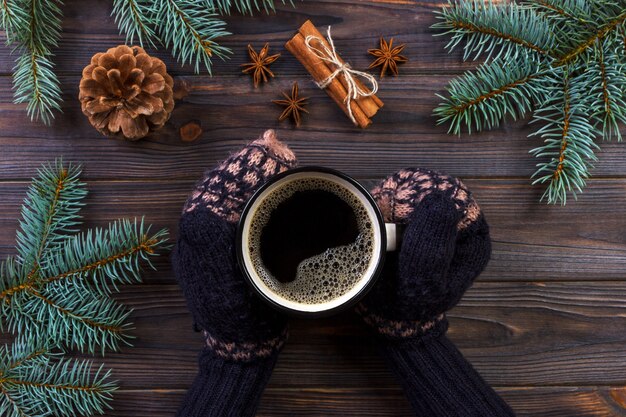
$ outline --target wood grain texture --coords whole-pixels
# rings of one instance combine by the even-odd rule
[[[479,283],[470,290],[459,306],[452,310],[450,337],[482,375],[504,395],[521,415],[577,416],[582,415],[621,415],[621,397],[614,394],[626,376],[622,365],[626,357],[626,283],[559,283],[544,285],[521,283]],[[292,320],[290,337],[274,371],[261,410],[261,415],[342,415],[350,410],[355,415],[410,415],[397,383],[384,365],[369,334],[354,314],[346,314],[323,320]],[[106,356],[104,363],[115,370],[114,376],[121,381],[123,390],[139,395],[126,401],[124,396],[117,399],[116,416],[151,393],[160,397],[143,412],[165,413],[171,411],[196,372],[196,357],[201,345],[199,335],[191,331],[191,321],[179,289],[169,285],[125,286],[116,298],[135,309],[131,317],[136,327],[134,347]]]
[[[400,389],[394,388],[386,390],[356,389],[276,389],[269,387],[264,393],[259,410],[258,417],[288,417],[297,416],[316,417],[357,415],[367,417],[409,417],[413,415]],[[577,388],[561,387],[533,388],[494,388],[509,402],[519,417],[615,417],[625,415],[623,410],[611,397],[612,387]],[[114,403],[115,411],[106,414],[115,417],[171,417],[176,411],[176,404],[183,399],[184,390],[156,390],[150,391],[122,390],[116,394]],[[368,404],[367,408],[363,407],[364,402]]]
[[[491,179],[470,179],[465,181],[481,205],[490,223],[494,247],[492,261],[479,279],[493,281],[618,280],[623,278],[626,274],[626,180],[592,180],[589,187],[577,203],[561,207],[548,207],[537,202],[539,190],[530,186],[525,180]],[[176,235],[177,223],[182,206],[196,179],[172,181],[88,181],[89,194],[83,214],[88,226],[103,226],[117,218],[145,216],[146,220],[159,228],[167,227]],[[15,230],[18,225],[19,209],[28,186],[28,182],[0,182],[0,257],[13,253]],[[157,260],[158,272],[151,272],[145,277],[148,283],[172,283],[171,272],[166,258]],[[373,187],[375,180],[363,180],[366,186]],[[590,210],[595,213],[593,221],[589,221]],[[86,173],[91,169],[88,163],[85,168]]]
[[[625,379],[626,371],[619,364],[626,359],[626,300],[626,283],[564,283],[542,284],[520,283],[481,283],[476,284],[450,314],[450,337],[489,382],[499,386],[573,386],[577,384],[614,385]],[[184,388],[190,383],[196,368],[196,356],[202,344],[200,335],[192,331],[191,320],[180,290],[176,285],[144,285],[124,286],[116,298],[134,310],[130,318],[135,325],[133,347],[125,347],[118,353],[108,353],[103,361],[114,369],[124,388],[141,389]],[[323,320],[290,320],[290,338],[280,358],[272,379],[272,387],[311,388],[319,387],[366,388],[375,380],[377,387],[389,387],[397,385],[379,357],[374,341],[355,314],[347,313]],[[593,346],[588,346],[589,339],[594,341]]]
[[[8,47],[0,48],[0,259],[12,254],[20,206],[30,179],[40,164],[57,157],[82,163],[90,192],[84,214],[86,226],[102,226],[113,219],[145,215],[148,222],[171,229],[175,237],[182,202],[201,172],[268,128],[275,128],[297,154],[301,165],[318,164],[346,171],[368,186],[401,167],[422,166],[461,176],[474,193],[489,220],[494,244],[493,261],[451,315],[450,337],[473,364],[522,417],[595,417],[626,416],[626,154],[623,144],[602,142],[593,178],[579,200],[564,207],[550,207],[537,202],[543,189],[529,185],[536,161],[527,151],[541,142],[526,136],[533,130],[526,120],[510,121],[494,131],[458,137],[447,135],[445,126],[436,126],[432,113],[448,80],[475,65],[461,62],[461,52],[445,53],[446,37],[433,37],[434,11],[446,3],[441,0],[320,0],[279,6],[277,14],[227,17],[230,30],[237,34],[223,40],[235,52],[230,61],[216,63],[213,77],[193,74],[189,66],[180,67],[164,49],[149,51],[165,61],[176,82],[177,105],[167,126],[144,141],[132,143],[101,138],[81,113],[77,98],[80,73],[92,55],[123,42],[111,17],[111,1],[67,0],[64,7],[64,34],[54,56],[64,95],[63,111],[50,127],[28,121],[23,106],[12,104],[11,72],[15,61]],[[258,416],[362,416],[401,417],[413,415],[400,389],[380,358],[372,339],[354,315],[348,313],[320,321],[293,320],[291,335],[262,400]],[[146,271],[144,284],[123,287],[117,298],[133,308],[135,346],[94,360],[113,368],[121,386],[108,417],[171,417],[196,371],[196,357],[201,345],[165,254],[155,261],[159,271]],[[321,28],[331,24],[337,49],[354,68],[365,69],[371,61],[366,49],[377,46],[380,34],[405,44],[409,62],[400,67],[400,77],[381,80],[379,94],[385,105],[365,132],[353,127],[327,95],[312,84],[307,73],[282,45],[307,18]],[[260,46],[266,42],[283,55],[272,67],[278,77],[255,90],[249,77],[240,73],[240,64],[247,61],[246,44]],[[276,120],[281,110],[270,102],[297,80],[311,102],[301,130]],[[204,132],[193,142],[180,141],[179,129],[191,121]]]
[[[450,314],[450,337],[488,382],[500,387],[541,386],[618,385],[626,379],[626,370],[622,365],[626,359],[626,282],[535,283],[499,283],[477,282]],[[133,346],[105,356],[105,363],[112,367],[125,388],[185,388],[191,381],[195,371],[196,357],[202,345],[201,336],[192,331],[191,319],[178,285],[144,285],[126,286],[116,298],[134,309],[131,318],[135,326]],[[321,320],[291,319],[290,336],[272,377],[271,387],[280,388],[389,388],[397,385],[378,354],[375,342],[355,314],[349,312],[335,317]]]
[[[511,177],[530,178],[538,161],[527,152],[541,142],[536,138],[530,140],[526,136],[532,131],[525,121],[508,124],[489,132],[459,137],[447,135],[445,126],[436,126],[432,111],[440,101],[434,94],[441,91],[450,76],[420,75],[384,79],[380,95],[386,106],[375,116],[373,125],[364,130],[355,128],[325,93],[308,82],[308,76],[302,71],[302,95],[310,97],[309,115],[305,115],[302,129],[295,129],[287,122],[280,123],[276,120],[282,109],[270,102],[284,90],[289,90],[294,79],[277,79],[265,88],[255,92],[249,79],[233,76],[210,79],[204,76],[177,78],[178,86],[190,93],[177,102],[170,123],[147,139],[132,143],[104,138],[90,126],[77,103],[79,76],[61,78],[66,101],[52,128],[30,123],[22,106],[11,104],[12,93],[10,79],[0,76],[1,142],[3,157],[0,161],[0,179],[29,178],[35,167],[51,158],[60,156],[87,164],[85,179],[157,179],[196,178],[202,170],[220,160],[233,150],[258,136],[267,128],[278,128],[278,136],[290,144],[302,165],[317,164],[339,169],[358,178],[380,178],[402,167],[417,166],[434,168],[462,177]],[[608,142],[603,144],[594,173],[595,178],[621,176],[626,162],[623,143]],[[192,143],[182,142],[177,129],[192,120],[199,122],[203,131],[202,137]]]
[[[393,36],[397,41],[406,43],[415,58],[402,67],[404,73],[458,71],[460,67],[470,68],[473,64],[460,65],[461,56],[460,51],[450,55],[441,52],[448,39],[441,37],[433,38],[434,31],[430,27],[436,20],[434,11],[446,2],[441,1],[403,2],[383,1],[359,2],[345,1],[295,1],[294,6],[278,4],[276,13],[258,13],[255,17],[234,15],[225,18],[229,30],[236,35],[220,39],[220,43],[232,50],[233,54],[228,61],[215,60],[214,73],[218,76],[231,74],[232,70],[248,60],[246,49],[247,43],[252,43],[259,47],[268,41],[272,49],[282,49],[283,45],[307,19],[311,19],[320,29],[331,25],[336,45],[342,56],[356,68],[367,68],[371,60],[366,51],[377,46],[379,36]],[[112,9],[111,1],[65,1],[63,27],[63,37],[55,54],[56,69],[58,73],[76,74],[80,72],[94,54],[124,42],[124,37],[119,35],[114,19],[110,16]],[[146,51],[166,61],[170,72],[177,75],[194,73],[191,65],[182,66],[176,63],[165,48],[151,48]],[[278,74],[289,75],[302,73],[301,67],[293,57],[287,59],[286,55],[272,66]],[[0,48],[0,74],[11,74],[14,60],[10,48]],[[4,34],[0,31],[0,39],[5,40]],[[439,65],[431,66],[435,59]]]

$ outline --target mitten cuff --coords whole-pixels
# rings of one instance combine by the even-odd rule
[[[364,303],[359,303],[355,309],[355,312],[360,315],[364,322],[372,328],[378,335],[390,340],[401,341],[414,338],[435,337],[445,334],[448,328],[448,323],[444,313],[430,320],[392,320],[381,316],[369,310]]]
[[[271,355],[252,362],[245,362],[226,360],[207,347],[202,352],[199,359],[199,372],[187,393],[181,407],[177,413],[177,417],[251,417],[255,416],[261,396],[270,377],[278,356],[277,352]]]
[[[214,355],[226,361],[245,362],[252,362],[265,359],[274,356],[278,355],[288,337],[288,330],[285,326],[278,336],[266,340],[255,342],[224,342],[210,335],[208,331],[203,331],[205,338],[207,347],[212,351]]]
[[[456,347],[445,335],[441,334],[436,337],[412,338],[401,341],[382,340],[382,351],[392,370],[399,380],[417,416],[422,417],[511,417],[515,414],[504,401],[482,378]]]

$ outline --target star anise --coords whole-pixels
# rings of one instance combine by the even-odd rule
[[[255,89],[262,82],[267,82],[269,77],[274,77],[273,72],[267,67],[279,58],[281,54],[277,54],[268,56],[269,45],[267,42],[258,54],[251,45],[248,45],[248,52],[252,62],[240,65],[245,68],[241,71],[244,73],[252,73],[254,85]]]
[[[380,47],[377,49],[372,49],[368,50],[368,53],[376,57],[375,61],[369,66],[370,69],[375,67],[382,66],[380,78],[383,78],[388,71],[389,71],[396,76],[398,75],[398,64],[403,63],[408,61],[408,59],[400,54],[405,47],[405,43],[393,48],[393,38],[391,38],[388,44],[382,36],[380,39]]]
[[[290,116],[298,128],[300,126],[301,118],[301,112],[309,113],[304,107],[308,98],[304,97],[299,97],[298,86],[297,82],[294,82],[290,96],[285,92],[281,92],[285,98],[284,100],[273,100],[273,103],[286,107],[277,120],[282,121]]]

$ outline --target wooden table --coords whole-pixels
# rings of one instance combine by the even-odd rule
[[[301,164],[319,164],[342,170],[367,183],[407,166],[429,167],[462,177],[474,192],[492,227],[494,247],[492,263],[450,315],[450,335],[471,362],[521,416],[626,416],[626,175],[626,150],[623,144],[606,143],[585,193],[565,207],[550,207],[537,202],[543,189],[529,185],[536,160],[527,153],[539,140],[529,139],[527,121],[511,123],[493,131],[459,138],[447,135],[445,127],[436,127],[432,112],[447,81],[472,65],[461,63],[460,53],[447,54],[443,48],[446,38],[432,38],[433,13],[443,1],[345,0],[295,2],[297,7],[279,6],[277,15],[227,18],[231,32],[237,33],[224,41],[235,53],[230,61],[216,64],[213,77],[193,74],[190,68],[177,65],[165,51],[150,51],[165,60],[176,80],[179,99],[168,126],[148,139],[135,143],[102,138],[81,114],[77,96],[81,71],[92,55],[123,42],[110,15],[111,1],[69,0],[65,4],[64,35],[55,56],[64,94],[63,112],[50,127],[28,121],[23,106],[12,104],[11,75],[14,59],[5,46],[0,53],[0,256],[12,254],[20,206],[30,179],[41,163],[63,156],[66,161],[82,162],[90,193],[84,213],[88,226],[104,225],[115,218],[145,215],[148,221],[176,233],[178,216],[185,197],[200,173],[267,128],[274,128],[298,155]],[[259,416],[410,416],[411,412],[400,388],[379,357],[368,335],[353,313],[318,321],[292,320],[292,333],[262,400]],[[202,341],[192,330],[190,316],[172,274],[167,255],[158,260],[158,272],[146,272],[144,284],[124,287],[117,298],[133,308],[135,344],[104,359],[121,386],[108,416],[160,417],[173,415],[196,370],[196,356]],[[336,46],[345,59],[361,70],[371,62],[365,51],[377,45],[380,34],[405,43],[410,62],[401,67],[401,76],[382,80],[379,96],[387,103],[368,130],[355,130],[334,103],[311,83],[305,69],[281,46],[308,17],[320,27],[332,24]],[[246,62],[246,44],[259,48],[265,41],[284,56],[272,67],[278,78],[255,90],[249,77],[241,75],[239,65]],[[270,102],[297,80],[312,104],[300,130],[276,121],[280,109]],[[199,122],[204,132],[199,140],[188,144],[179,139],[178,128],[189,122]]]

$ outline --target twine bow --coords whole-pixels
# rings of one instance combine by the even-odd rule
[[[346,97],[344,101],[347,107],[349,116],[352,122],[356,124],[357,122],[354,116],[350,105],[352,100],[356,100],[360,97],[365,97],[375,95],[378,88],[378,84],[373,76],[364,72],[352,69],[349,64],[342,61],[337,54],[331,34],[331,27],[329,26],[327,30],[327,40],[330,48],[325,44],[323,39],[313,35],[308,35],[305,39],[305,43],[309,50],[322,60],[334,65],[336,69],[328,77],[321,81],[316,83],[320,89],[324,89],[340,74],[342,74],[347,84],[348,89]],[[360,87],[357,81],[357,77],[361,77],[370,82],[371,87],[368,91]],[[310,45],[312,41],[317,41],[322,49]]]

